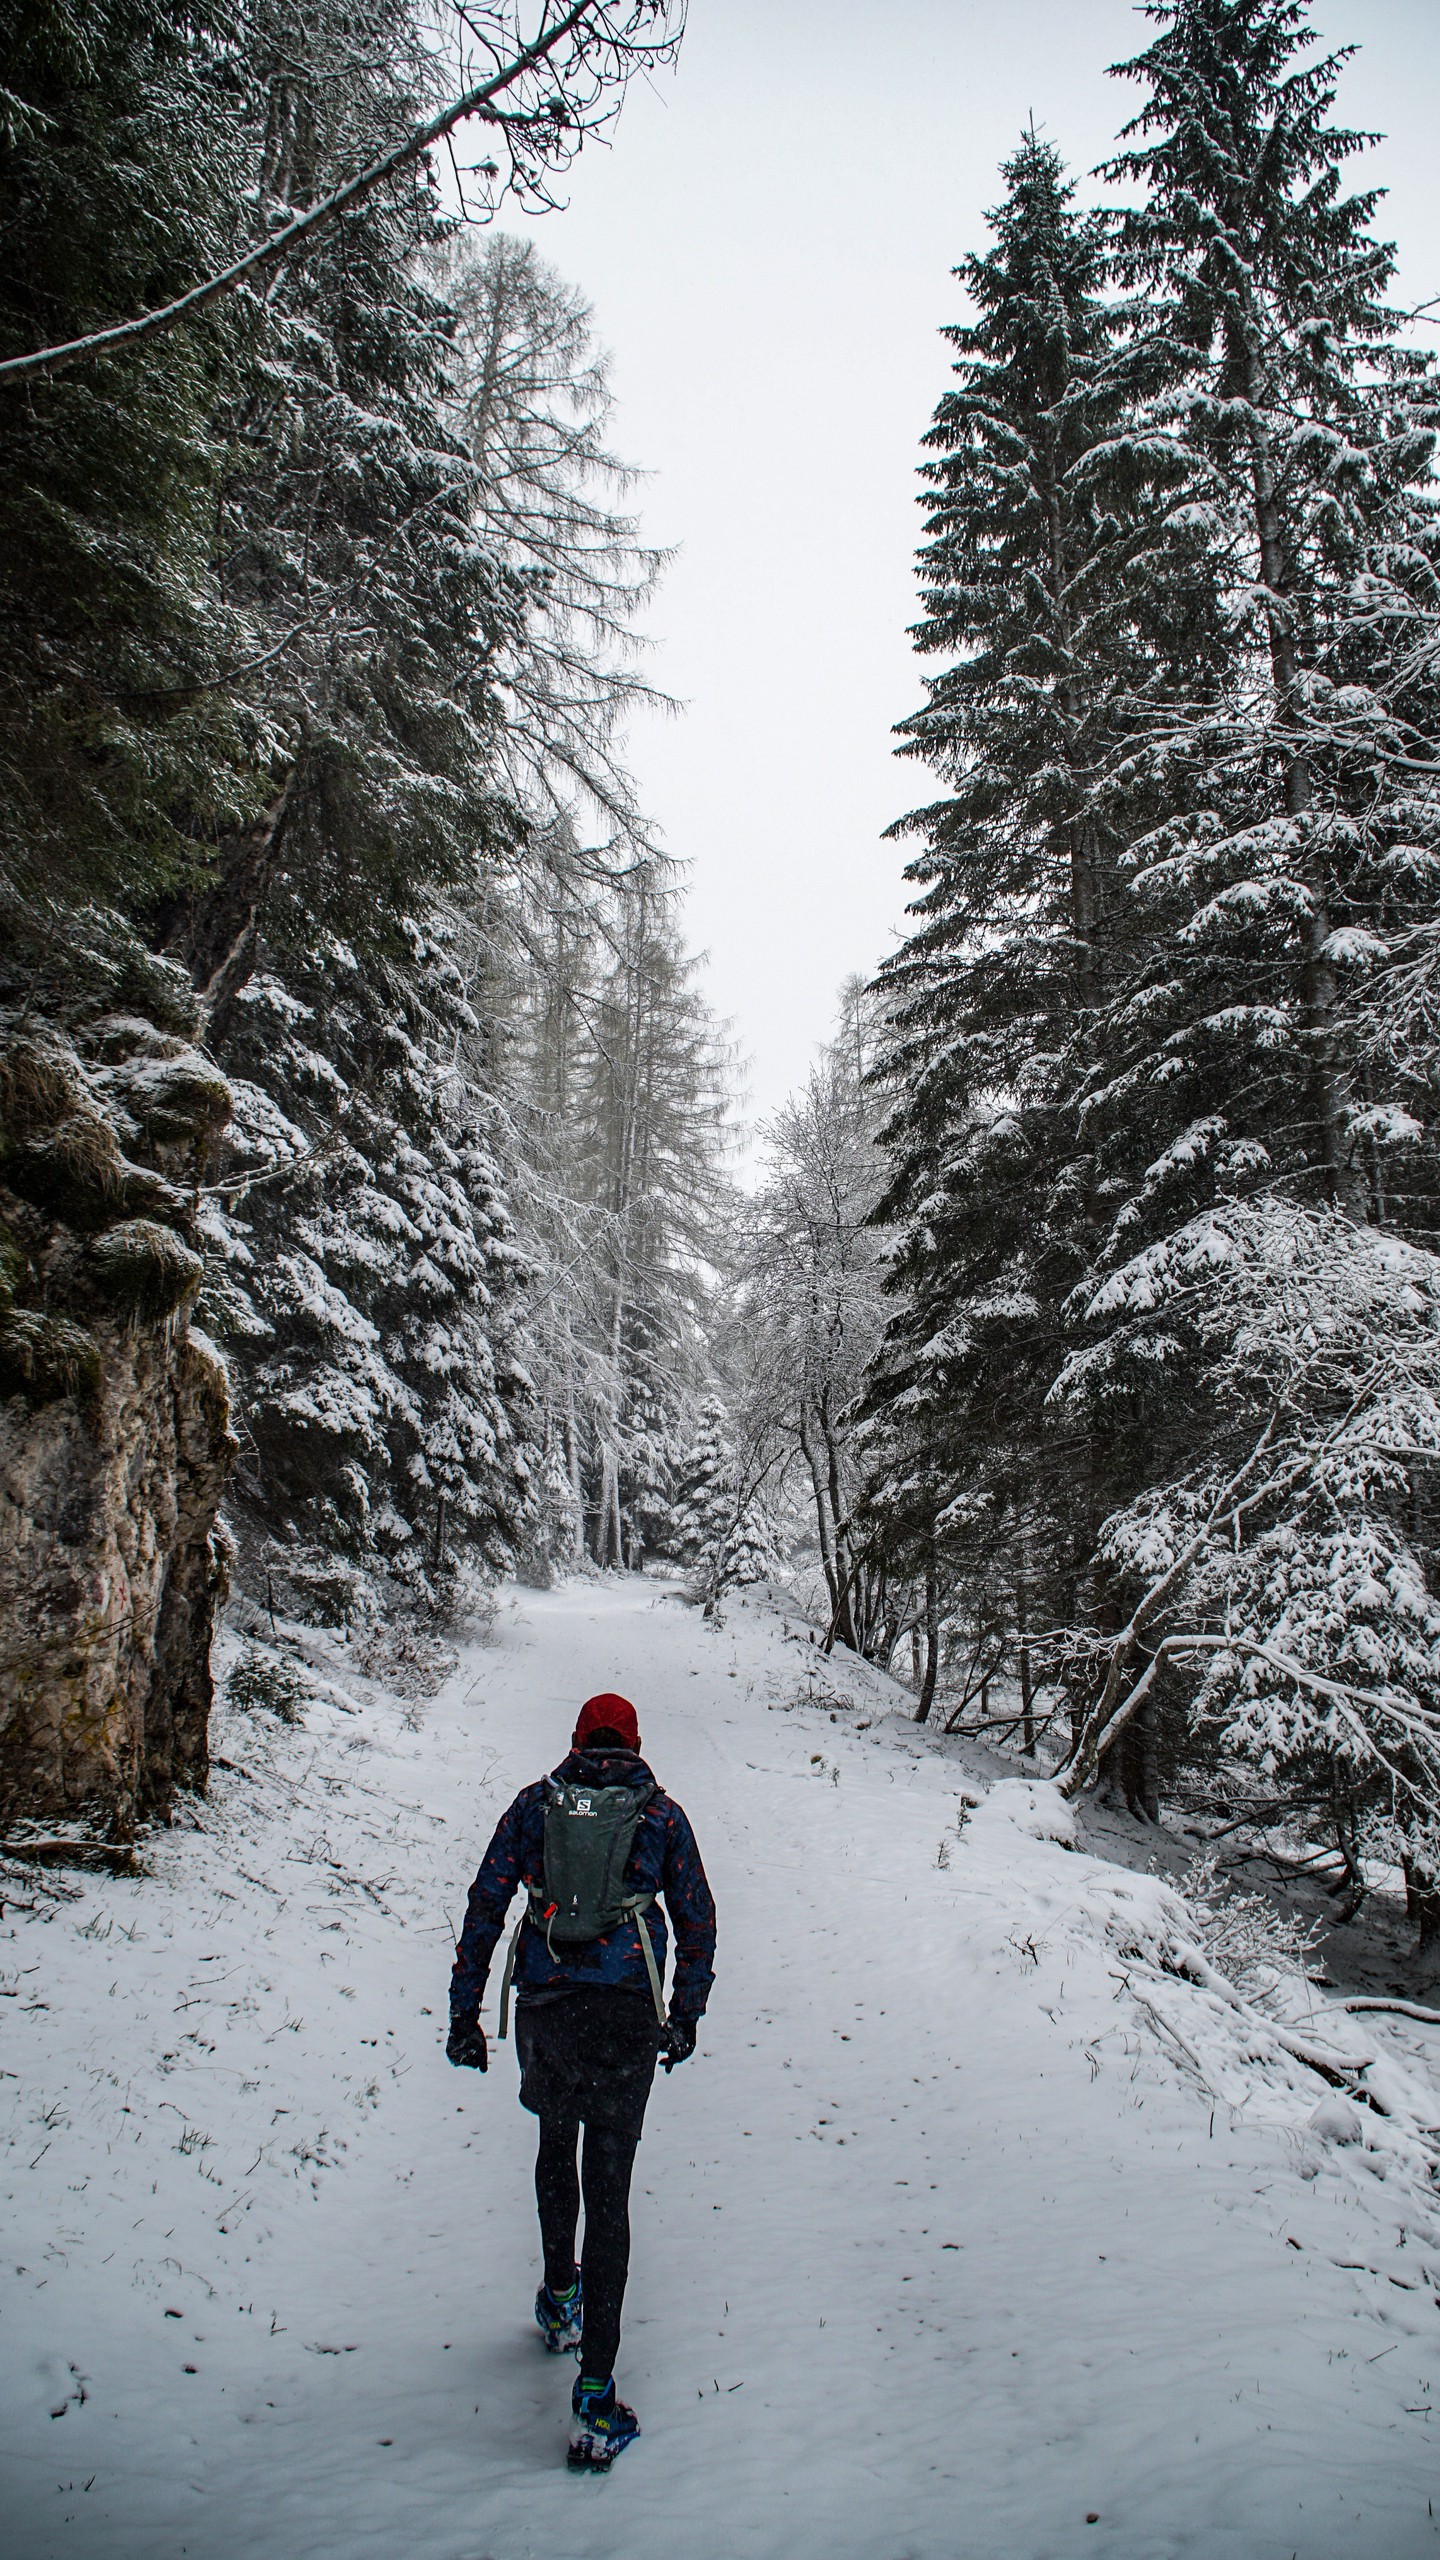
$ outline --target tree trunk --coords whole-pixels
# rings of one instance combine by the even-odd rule
[[[1140,1708],[1127,1731],[1126,1794],[1132,1815],[1157,1825],[1160,1818],[1159,1772],[1156,1704],[1152,1697]]]
[[[818,1416],[826,1455],[826,1472],[834,1530],[835,1560],[838,1586],[833,1611],[832,1635],[857,1654],[864,1650],[857,1631],[854,1594],[859,1567],[852,1556],[848,1534],[843,1524],[849,1511],[842,1480],[840,1448],[829,1418],[827,1399],[823,1395]]]
[[[602,1453],[602,1482],[596,1542],[596,1561],[607,1569],[622,1569],[624,1564],[623,1535],[620,1506],[618,1459],[613,1443],[607,1438]]]
[[[1408,1857],[1404,1862],[1408,1916],[1416,1932],[1414,1955],[1418,1971],[1428,1979],[1440,1973],[1440,1880]]]
[[[920,1692],[914,1721],[920,1724],[927,1722],[934,1702],[938,1680],[939,1658],[939,1619],[937,1578],[933,1557],[927,1567],[925,1580],[924,1625],[925,1656]]]
[[[799,1421],[799,1438],[811,1477],[815,1503],[818,1540],[833,1620],[840,1606],[841,1584],[836,1558],[833,1522],[821,1456],[815,1435],[808,1398],[802,1398]]]
[[[171,901],[154,920],[158,938],[183,957],[202,1002],[200,1036],[213,1053],[225,1039],[236,998],[254,972],[259,948],[261,916],[279,858],[301,768],[297,759],[272,802],[251,829],[221,840],[214,884],[205,895],[191,902]]]
[[[1102,1756],[1096,1773],[1100,1788],[1113,1797],[1119,1797],[1135,1820],[1158,1822],[1160,1813],[1153,1699],[1145,1699]]]

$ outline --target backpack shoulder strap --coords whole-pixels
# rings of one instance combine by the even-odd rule
[[[510,1996],[521,1932],[529,1915],[528,1891],[527,1901],[511,1935],[502,1978],[499,2012],[498,2041],[507,2040]]]
[[[644,1916],[655,1900],[653,1893],[627,1897],[625,1908],[628,1916],[633,1917],[649,1978],[657,2018],[662,2028],[667,2018],[662,1984],[649,1931]]]
[[[499,2008],[498,2041],[507,2041],[510,1999],[521,1934],[527,1920],[538,1916],[544,1900],[537,1904],[535,1887],[527,1883],[524,1888],[526,1898],[510,1938],[502,1977]],[[559,1782],[548,1774],[540,1783],[542,1799],[542,1818],[560,1791]]]

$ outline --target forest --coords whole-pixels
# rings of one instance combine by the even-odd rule
[[[813,1615],[819,1640],[907,1678],[916,1712],[1156,1821],[1167,1801],[1294,1844],[1358,1910],[1371,1861],[1403,1867],[1422,1963],[1440,1960],[1440,1329],[1435,1128],[1440,737],[1439,380],[1351,163],[1369,139],[1334,121],[1346,54],[1318,48],[1302,0],[1168,0],[1123,76],[1130,108],[1097,207],[1032,123],[999,173],[989,231],[956,265],[949,380],[922,440],[918,707],[899,746],[926,798],[896,820],[913,901],[903,939],[839,995],[834,1039],[738,1177],[736,1061],[685,940],[682,881],[625,769],[626,719],[648,703],[643,613],[666,564],[640,528],[591,312],[526,235],[487,226],[496,201],[534,208],[679,28],[647,0],[545,15],[538,68],[503,10],[433,33],[412,3],[175,12],[146,0],[63,0],[11,17],[3,194],[4,614],[0,1208],[4,1469],[0,1758],[8,1831],[124,1841],[205,1778],[211,1632],[226,1590],[323,1625],[444,1630],[502,1577],[679,1568],[708,1610],[736,1584],[767,1582]],[[481,150],[453,153],[480,92]]]
[[[609,0],[0,0],[0,2000],[0,2179],[21,2254],[5,2284],[1,2558],[573,2553],[533,2325],[530,2172],[488,2072],[524,2003],[620,2002],[650,2087],[627,2346],[657,2439],[585,2528],[585,2560],[1325,2559],[1433,2553],[1433,2330],[1440,2280],[1440,834],[1440,371],[1433,310],[1402,295],[1371,132],[1344,121],[1354,48],[1303,0],[1144,0],[1107,94],[1115,135],[1098,170],[1019,100],[970,234],[939,242],[932,401],[914,421],[915,583],[889,832],[866,855],[904,875],[889,947],[857,950],[803,1082],[759,1114],[686,899],[693,854],[649,804],[636,739],[686,714],[656,674],[667,571],[598,307],[566,269],[571,174],[627,147],[627,98],[681,95],[706,14],[704,147],[755,183],[740,92],[809,115],[848,47],[872,73],[877,21],[800,1],[766,41],[736,1]],[[564,2119],[571,2283],[545,2238],[540,2332],[579,2356],[569,2468],[605,2469],[641,2427],[614,2387],[638,2116],[584,2129],[585,2248],[609,2194],[610,2349],[586,2365],[575,2099]],[[625,1764],[622,1897],[555,1950],[548,1807]],[[505,1959],[482,1925],[505,1839],[531,1896]],[[769,360],[714,290],[715,374]],[[918,86],[936,11],[905,0],[894,40]],[[821,19],[814,98],[785,45]],[[598,1969],[629,1931],[650,1981]]]

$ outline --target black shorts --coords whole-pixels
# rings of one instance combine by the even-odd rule
[[[523,2106],[545,2120],[570,2119],[633,2133],[638,2140],[659,2052],[659,2024],[651,2001],[625,1990],[583,1988],[546,2000],[516,2005],[516,2044],[521,2070],[520,2099]]]

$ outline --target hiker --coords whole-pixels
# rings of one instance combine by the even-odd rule
[[[513,1977],[521,2103],[539,2118],[536,2190],[545,2267],[534,2314],[549,2352],[579,2354],[568,2462],[574,2470],[605,2470],[640,2431],[634,2411],[617,2399],[613,2377],[629,2254],[628,2199],[634,2156],[658,2057],[668,2071],[691,2056],[713,1978],[716,1911],[689,1821],[642,1760],[636,1710],[628,1700],[607,1692],[585,1702],[574,1730],[572,1750],[550,1777],[524,1788],[501,1819],[471,1889],[451,1979],[448,2059],[485,2072],[488,2046],[477,2016],[490,1964],[518,1884],[528,1897],[512,1938],[502,1983],[499,2034],[504,2039]],[[676,1966],[667,2016],[662,1986],[668,1934],[655,1896],[662,1893],[676,1939]],[[577,2267],[575,2245],[582,2188],[585,2212],[584,2254]],[[585,2139],[577,2177],[577,2141],[582,2123]]]

